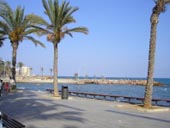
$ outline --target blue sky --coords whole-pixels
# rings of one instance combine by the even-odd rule
[[[73,76],[75,72],[82,76],[94,76],[127,77],[147,77],[148,54],[150,33],[150,16],[154,4],[153,0],[129,0],[131,1],[123,0],[69,0],[71,5],[75,7],[79,7],[79,10],[73,15],[77,20],[76,24],[71,25],[74,27],[79,26],[86,26],[89,30],[89,34],[86,35],[75,33],[73,38],[69,37],[65,37],[59,45],[59,76]],[[34,74],[40,74],[41,72],[40,68],[44,67],[45,74],[50,74],[49,69],[53,67],[53,47],[51,43],[47,41],[45,36],[43,37],[38,37],[46,46],[46,48],[36,47],[30,41],[24,40],[19,46],[18,50],[17,61],[21,61],[26,65],[32,67]],[[170,53],[169,55],[170,41],[169,37],[170,31],[170,7],[168,7],[166,12],[160,15],[160,18],[157,31],[157,46],[156,53],[155,72],[154,77],[165,77],[170,78]],[[13,8],[19,5],[25,8],[25,14],[33,13],[45,17],[42,5],[41,0],[5,0]],[[12,50],[9,41],[6,40],[4,46],[0,50],[0,57],[6,60],[11,60]]]

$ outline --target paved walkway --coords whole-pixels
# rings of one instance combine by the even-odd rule
[[[68,100],[62,100],[56,99],[52,97],[46,92],[24,91],[20,91],[17,93],[13,93],[0,97],[0,111],[4,112],[14,117],[19,121],[26,125],[29,128],[170,128],[170,111],[164,112],[145,112],[134,109],[125,104],[113,102],[97,100],[74,97]]]

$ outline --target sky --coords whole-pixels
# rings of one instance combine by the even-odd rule
[[[89,35],[84,35],[80,33],[74,33],[73,38],[66,36],[59,45],[59,63],[58,61],[59,76],[72,76],[77,73],[81,76],[92,76],[102,77],[100,76],[109,77],[147,77],[148,54],[149,50],[150,28],[150,16],[153,8],[155,4],[153,0],[86,0],[69,0],[72,7],[79,7],[79,10],[72,15],[76,18],[76,23],[71,25],[72,27],[84,26],[89,29]],[[33,69],[33,74],[41,74],[41,67],[43,67],[46,75],[50,75],[50,70],[53,66],[53,45],[46,40],[46,36],[40,37],[36,36],[36,38],[43,42],[46,45],[46,49],[39,46],[36,47],[32,42],[25,40],[20,43],[17,53],[17,62],[22,62]],[[154,77],[165,78],[170,78],[170,56],[169,52],[170,46],[170,8],[168,5],[166,12],[160,15],[157,31],[157,42],[155,64],[155,68]],[[18,6],[25,7],[25,14],[33,13],[49,20],[45,15],[41,0],[4,0],[14,9]],[[9,41],[6,40],[0,50],[0,58],[2,58],[6,61],[11,61],[12,57],[12,49]]]

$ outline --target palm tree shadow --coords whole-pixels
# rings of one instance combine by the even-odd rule
[[[24,91],[24,93],[15,93],[8,95],[4,96],[1,100],[0,105],[0,111],[1,111],[15,118],[24,122],[33,120],[40,120],[44,121],[52,119],[53,120],[75,121],[78,122],[83,123],[87,120],[83,118],[82,119],[83,111],[85,111],[85,110],[69,105],[67,105],[67,101],[66,100],[65,104],[60,101],[62,100],[55,100],[44,98],[38,97],[34,92],[30,91]]]

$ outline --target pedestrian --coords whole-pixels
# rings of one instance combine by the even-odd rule
[[[10,89],[9,84],[8,82],[7,82],[4,83],[4,88],[7,94],[10,90],[8,89]]]
[[[2,94],[3,85],[3,82],[0,78],[0,98]]]

